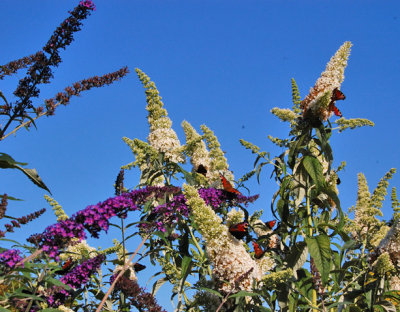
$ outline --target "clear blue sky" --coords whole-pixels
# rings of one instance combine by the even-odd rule
[[[364,172],[372,191],[382,176],[392,167],[400,168],[400,148],[398,80],[400,75],[400,7],[398,0],[381,2],[377,1],[227,1],[223,0],[181,1],[95,1],[97,9],[84,23],[82,31],[76,34],[74,42],[61,55],[63,61],[55,72],[53,83],[42,88],[41,102],[77,80],[110,72],[127,65],[132,72],[124,79],[111,86],[83,93],[80,98],[73,98],[69,106],[57,108],[55,116],[37,120],[38,130],[21,130],[1,143],[1,151],[36,168],[56,199],[69,215],[114,194],[113,184],[120,166],[132,161],[131,150],[120,140],[124,136],[145,140],[148,133],[144,91],[134,71],[136,66],[148,74],[158,87],[175,129],[183,143],[184,139],[180,124],[185,119],[198,129],[204,122],[218,136],[236,178],[252,169],[254,157],[240,145],[239,138],[245,138],[277,156],[281,151],[269,142],[266,135],[285,137],[289,128],[268,112],[274,107],[292,107],[290,79],[295,77],[303,98],[314,84],[330,58],[345,40],[354,43],[342,87],[347,99],[336,104],[346,118],[367,118],[375,122],[375,128],[362,128],[333,135],[331,140],[336,166],[344,159],[348,166],[340,175],[342,183],[339,187],[341,203],[345,210],[356,202],[357,172]],[[1,64],[33,53],[42,48],[55,29],[79,1],[52,0],[30,1],[2,0],[0,6]],[[0,182],[0,191],[26,200],[9,204],[9,214],[21,216],[43,207],[49,207],[43,198],[44,192],[28,181],[21,173],[2,170]],[[249,183],[253,193],[260,193],[261,197],[251,209],[264,209],[265,221],[271,218],[269,207],[272,194],[276,189],[275,183],[269,180],[270,169],[265,169],[261,184]],[[20,239],[56,221],[50,208],[45,216],[27,229],[7,237]],[[10,100],[18,79],[26,72],[21,70],[16,77],[0,81],[0,88]],[[126,186],[133,187],[138,183],[138,171],[126,172]],[[158,299],[165,308],[170,309],[169,295],[165,292]],[[93,246],[110,247],[110,240],[92,241]],[[390,183],[400,191],[400,179],[398,173]],[[386,219],[391,218],[389,200],[383,208]]]

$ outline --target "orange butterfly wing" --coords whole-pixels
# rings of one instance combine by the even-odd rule
[[[341,91],[337,88],[336,87],[333,91],[332,98],[333,101],[340,100],[345,100],[346,98],[346,97],[342,91]]]
[[[228,192],[233,193],[240,195],[242,194],[237,190],[234,188],[233,187],[231,183],[221,174],[220,175],[224,189],[224,190]]]
[[[276,220],[271,220],[273,221],[269,221],[265,223],[268,229],[272,229],[275,225],[276,224]]]
[[[247,235],[248,231],[247,232],[248,224],[247,222],[242,222],[237,224],[232,225],[229,227],[229,231],[231,235],[238,239],[242,239],[243,237]]]
[[[254,250],[254,255],[256,259],[260,259],[264,254],[264,251],[263,250],[256,242],[252,241],[253,246]]]

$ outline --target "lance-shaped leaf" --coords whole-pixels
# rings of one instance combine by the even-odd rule
[[[0,168],[5,169],[17,169],[23,172],[33,183],[41,188],[45,189],[47,191],[51,194],[50,190],[49,190],[40,177],[37,172],[36,169],[29,169],[21,167],[20,165],[24,166],[28,164],[15,161],[10,155],[4,153],[0,153]]]
[[[314,260],[315,265],[321,276],[322,283],[325,284],[328,282],[329,275],[331,268],[332,264],[332,260],[331,255],[332,255],[332,251],[330,247],[330,240],[328,236],[324,234],[322,234],[315,237],[309,237],[305,238],[310,254],[310,255]]]
[[[325,185],[325,181],[324,179],[322,167],[320,163],[316,158],[312,156],[306,155],[305,157],[304,155],[302,162],[304,167],[311,178],[316,187],[317,192]]]

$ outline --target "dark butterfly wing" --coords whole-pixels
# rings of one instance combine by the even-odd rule
[[[264,251],[256,242],[252,241],[253,246],[254,250],[254,256],[256,259],[260,259],[264,254],[265,253]]]
[[[206,176],[207,172],[207,170],[201,163],[196,170],[196,172],[203,175],[204,176]]]
[[[276,224],[276,220],[271,220],[273,221],[269,221],[265,223],[267,227],[267,228],[271,230],[275,225]]]
[[[236,194],[241,195],[241,193],[233,187],[231,183],[221,174],[220,173],[221,180],[225,191]]]
[[[337,88],[336,87],[333,91],[332,95],[332,99],[333,101],[340,100],[345,100],[346,98],[346,97],[342,91],[341,91]]]
[[[343,116],[339,109],[333,104],[332,107],[333,105],[333,111],[336,116],[343,117]]]
[[[146,266],[139,263],[135,263],[134,266],[135,273],[136,272],[138,272],[143,270],[147,267]]]
[[[72,258],[69,258],[63,265],[61,270],[59,270],[55,271],[55,273],[60,275],[64,275],[69,272],[74,265],[73,260],[72,262]]]
[[[232,225],[229,227],[229,231],[231,235],[238,239],[242,239],[244,237],[248,234],[248,223],[246,222],[242,222],[237,224]]]

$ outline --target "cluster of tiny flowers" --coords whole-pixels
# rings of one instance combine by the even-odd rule
[[[43,248],[44,252],[48,253],[48,256],[57,260],[61,249],[69,245],[72,239],[75,238],[81,240],[86,238],[83,225],[78,223],[71,219],[63,220],[46,228],[44,232],[41,234],[32,235],[31,237],[26,240],[37,245],[38,247]]]
[[[1,220],[4,216],[7,209],[8,202],[7,198],[7,194],[4,194],[1,200],[0,205],[0,218]]]
[[[135,69],[141,82],[146,90],[146,98],[147,104],[146,109],[148,112],[148,120],[150,127],[150,132],[148,138],[147,138],[150,145],[158,151],[164,153],[167,160],[177,163],[183,163],[184,159],[180,142],[175,131],[171,128],[172,122],[169,117],[165,108],[155,84],[150,79],[146,74],[139,69]]]
[[[23,258],[20,255],[21,252],[18,250],[12,249],[10,249],[0,253],[0,264],[6,268],[8,271],[8,269],[12,269],[19,263],[20,263]],[[23,266],[23,263],[21,263],[21,266]]]
[[[148,232],[153,230],[153,228],[157,228],[157,230],[164,232],[166,231],[166,225],[171,225],[175,222],[177,222],[180,216],[187,217],[189,214],[189,208],[186,203],[186,199],[183,193],[175,196],[168,202],[154,208],[152,212],[154,216],[159,216],[159,218],[154,218],[153,224],[145,223],[140,224],[141,229]],[[223,190],[211,188],[203,188],[198,190],[199,196],[204,200],[206,204],[210,206],[214,209],[218,209],[222,204],[226,204],[229,206],[234,206],[238,204],[245,204],[246,206],[250,203],[254,202],[258,197],[258,195],[247,197],[243,195],[231,194]]]
[[[233,237],[229,234],[227,226],[223,225],[221,218],[217,216],[213,208],[206,204],[194,187],[186,185],[184,185],[184,193],[187,199],[187,203],[191,210],[194,221],[198,226],[199,231],[206,243],[207,247],[207,254],[214,266],[213,271],[216,278],[222,282],[221,289],[227,292],[237,289],[250,291],[252,289],[253,281],[261,279],[261,271],[257,264],[247,251],[244,245],[244,242]]]
[[[84,228],[94,237],[98,239],[100,231],[107,231],[109,227],[109,219],[114,216],[125,218],[128,212],[137,210],[150,199],[156,199],[161,198],[167,193],[176,194],[182,190],[178,187],[158,187],[150,186],[145,188],[122,194],[109,199],[96,205],[91,205],[73,215],[70,219],[62,220],[55,224],[50,226],[41,234],[36,234],[31,236],[28,241],[43,249],[52,258],[58,259],[60,250],[70,245],[73,238],[80,241],[86,238]]]
[[[136,280],[133,280],[123,276],[121,276],[116,283],[115,290],[122,291],[128,300],[129,300],[130,304],[137,308],[140,308],[141,311],[156,312],[167,312],[160,306],[159,306],[156,300],[153,295],[147,292],[142,288],[138,284]],[[113,283],[117,275],[112,275],[109,283]]]
[[[247,197],[241,194],[233,194],[221,189],[209,188],[202,188],[198,190],[200,196],[205,202],[208,205],[215,209],[219,207],[224,203],[228,203],[230,207],[239,204],[245,204],[246,207],[248,204],[253,202],[258,199],[259,195],[256,195]]]
[[[89,0],[84,0],[80,1],[79,5],[86,7],[89,9],[93,10],[97,9],[95,7],[95,3],[94,5],[93,1]]]
[[[44,53],[40,51],[35,54],[16,60],[10,62],[4,65],[0,65],[0,80],[2,80],[5,76],[14,74],[15,73],[20,69],[24,68],[31,64],[35,62],[41,57],[38,56]]]
[[[226,179],[230,181],[234,180],[233,174],[228,169],[229,166],[222,150],[219,142],[213,131],[206,126],[202,124],[200,127],[204,135],[204,138],[207,145],[209,151],[210,161],[210,169],[208,173],[207,172],[207,177],[211,183],[216,182],[216,181],[220,182],[220,171],[223,171]]]
[[[210,169],[210,157],[204,141],[203,142],[202,138],[191,125],[187,121],[183,121],[182,126],[184,130],[186,138],[186,146],[185,153],[190,157],[190,161],[193,166],[194,171],[198,169],[201,164],[207,171]],[[207,172],[206,175],[207,177]]]
[[[90,276],[94,274],[98,270],[105,259],[104,255],[101,254],[97,256],[84,262],[80,265],[76,266],[73,270],[61,278],[61,282],[75,289],[80,288],[88,282]]]
[[[386,253],[389,254],[392,264],[397,267],[400,265],[400,222],[398,219],[391,228],[387,234],[384,239],[381,240],[377,249],[377,253],[380,254]]]
[[[46,99],[45,102],[46,112],[43,107],[39,107],[35,110],[37,115],[46,113],[48,115],[53,115],[56,107],[60,104],[67,105],[70,101],[71,96],[79,96],[81,92],[89,90],[95,88],[103,87],[104,85],[108,85],[123,78],[129,72],[127,67],[123,67],[117,71],[100,76],[102,77],[96,76],[76,82],[71,86],[66,87],[63,92],[57,93],[55,97],[50,99]]]
[[[83,258],[87,258],[86,259],[95,257],[98,253],[96,248],[92,247],[87,244],[86,240],[79,241],[78,239],[74,239],[72,240],[77,242],[76,244],[72,243],[71,246],[70,244],[64,253],[60,254],[60,260],[66,261],[66,260],[70,259],[74,262],[78,262],[79,261]]]
[[[41,216],[46,210],[47,209],[43,208],[42,209],[30,214],[26,216],[20,217],[15,220],[13,220],[12,219],[11,224],[5,224],[6,232],[14,232],[14,228],[20,228],[22,224],[23,225],[28,223]]]
[[[338,50],[328,63],[325,70],[318,79],[315,85],[301,103],[301,107],[304,115],[310,110],[313,116],[317,116],[326,121],[330,116],[332,112],[328,112],[328,106],[331,99],[331,93],[335,88],[339,88],[344,79],[344,73],[350,53],[350,49],[352,45],[350,42],[345,42]]]
[[[16,102],[15,112],[19,114],[23,115],[26,108],[33,108],[31,97],[38,97],[40,90],[35,86],[39,83],[48,83],[53,76],[51,66],[57,67],[61,61],[61,57],[59,55],[59,51],[66,48],[73,40],[73,34],[81,29],[82,22],[81,21],[87,18],[92,9],[82,5],[78,5],[74,10],[70,12],[70,16],[62,22],[60,26],[55,31],[43,49],[49,56],[48,58],[44,53],[36,53],[35,62],[28,70],[28,75],[24,78],[20,80],[17,88],[13,94],[20,98],[20,100]]]

